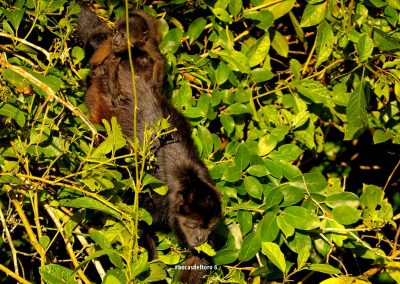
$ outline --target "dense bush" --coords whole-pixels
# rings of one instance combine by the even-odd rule
[[[218,283],[258,283],[262,281],[344,283],[383,283],[400,282],[398,212],[400,201],[399,185],[400,103],[400,59],[399,0],[297,0],[229,0],[207,1],[174,0],[137,3],[130,3],[129,9],[144,9],[159,18],[163,37],[160,48],[167,61],[166,94],[192,124],[194,141],[223,196],[224,222],[216,229],[210,245],[203,245],[199,250],[212,256],[215,266],[207,281]],[[119,127],[114,121],[103,129],[90,123],[83,103],[85,79],[88,73],[87,56],[76,37],[76,17],[80,7],[73,1],[16,0],[0,2],[0,63],[1,67],[0,104],[0,216],[2,235],[0,242],[0,283],[8,283],[12,278],[20,282],[75,283],[78,276],[83,282],[125,283],[130,280],[149,282],[164,279],[176,281],[175,265],[183,260],[187,252],[169,232],[157,232],[159,259],[148,264],[148,255],[138,242],[146,223],[151,223],[151,216],[140,207],[140,197],[154,191],[165,194],[166,186],[145,172],[151,164],[151,141],[143,148],[129,152]],[[125,5],[119,1],[99,1],[91,6],[105,21],[112,22],[124,13]],[[167,124],[161,121],[148,132],[163,135]],[[98,130],[107,131],[106,139],[97,145]]]

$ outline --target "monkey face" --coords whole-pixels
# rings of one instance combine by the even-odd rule
[[[113,51],[118,53],[121,52],[127,51],[128,47],[128,45],[126,35],[126,31],[122,29],[118,30],[116,30],[113,35],[112,42],[112,47]]]
[[[206,218],[200,218],[198,219],[193,216],[185,216],[181,215],[177,217],[178,226],[181,232],[181,238],[187,243],[189,247],[194,247],[202,244],[207,241],[209,235],[212,231],[218,222],[220,218],[213,218],[208,222],[204,222]]]
[[[186,242],[191,247],[197,246],[207,241],[208,237],[221,218],[221,207],[218,194],[212,185],[192,177],[188,183],[186,183],[186,188],[181,193],[176,220],[178,229],[180,232],[180,238]]]

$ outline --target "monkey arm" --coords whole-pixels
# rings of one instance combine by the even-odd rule
[[[112,37],[110,37],[97,49],[96,50],[92,56],[89,61],[89,64],[93,66],[97,66],[101,65],[112,52]]]

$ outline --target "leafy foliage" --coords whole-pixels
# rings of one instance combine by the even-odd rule
[[[268,281],[295,282],[311,279],[325,283],[400,281],[399,268],[398,219],[399,193],[394,191],[399,180],[400,111],[400,62],[399,5],[397,0],[378,1],[284,0],[280,1],[242,0],[195,1],[175,0],[131,5],[129,9],[139,7],[159,17],[163,38],[160,48],[167,61],[166,94],[172,102],[191,122],[195,144],[223,195],[224,221],[216,230],[212,247],[205,245],[198,249],[212,257],[215,265],[208,278],[208,282],[237,283]],[[78,276],[83,282],[126,283],[131,280],[150,282],[165,279],[177,281],[175,266],[183,260],[186,253],[172,234],[157,232],[159,259],[149,263],[147,252],[137,244],[144,228],[152,222],[151,217],[140,205],[140,197],[154,191],[165,194],[165,185],[147,173],[153,159],[151,137],[164,135],[168,126],[166,120],[147,128],[148,141],[141,150],[124,138],[115,119],[104,127],[94,126],[88,121],[83,100],[88,58],[74,34],[79,6],[73,1],[14,0],[0,3],[1,38],[0,133],[0,219],[5,238],[1,240],[0,270],[21,283],[41,279],[47,283],[75,283]],[[103,20],[112,21],[124,13],[125,6],[117,1],[100,1],[92,6]],[[371,174],[362,174],[362,168],[376,168],[380,178],[371,179]],[[98,139],[98,130],[106,131],[106,138]],[[127,149],[127,142],[134,146],[130,153]],[[358,156],[368,158],[365,166]]]

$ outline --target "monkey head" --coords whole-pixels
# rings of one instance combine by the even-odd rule
[[[183,189],[175,202],[176,202],[176,221],[175,225],[177,236],[190,247],[198,246],[207,241],[209,235],[221,219],[221,212],[220,195],[214,186],[206,180],[202,180],[200,176],[190,176],[183,182]]]
[[[129,35],[129,41],[132,47],[141,47],[148,39],[149,32],[149,28],[146,21],[142,16],[135,14],[128,17]],[[128,36],[127,32],[126,19],[127,18],[123,17],[119,19],[115,25],[114,32],[112,38],[112,50],[117,53],[122,53],[128,51]]]

